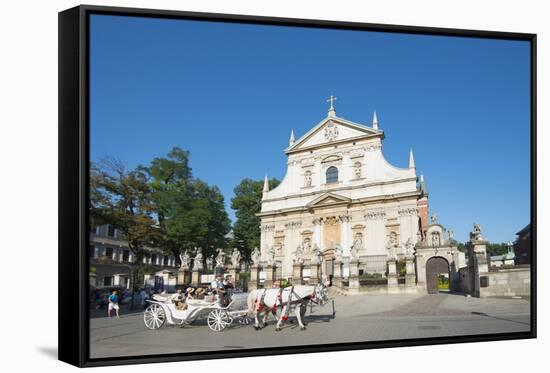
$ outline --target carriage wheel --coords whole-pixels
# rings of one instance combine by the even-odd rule
[[[216,331],[218,332],[222,331],[231,324],[231,320],[229,316],[225,310],[215,309],[209,313],[207,319],[207,323],[209,327],[212,331]]]
[[[166,320],[166,316],[164,310],[160,305],[156,304],[152,304],[147,307],[144,313],[144,322],[146,327],[153,330],[156,329],[160,329],[164,324]]]

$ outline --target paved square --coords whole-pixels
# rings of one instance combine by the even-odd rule
[[[90,349],[92,358],[237,349],[250,348],[384,340],[485,334],[494,333],[526,332],[530,330],[530,301],[525,299],[491,299],[469,298],[459,295],[441,293],[436,295],[381,295],[335,296],[335,314],[332,318],[332,307],[330,303],[323,307],[313,308],[313,313],[306,314],[307,330],[301,331],[295,324],[287,323],[281,332],[275,332],[273,318],[266,329],[255,331],[252,326],[235,325],[219,333],[213,332],[200,320],[184,328],[167,326],[157,330],[149,330],[144,326],[142,313],[126,314],[123,309],[121,319],[101,317],[92,318],[90,322],[91,334]],[[101,316],[107,312],[99,314],[94,310],[93,315]]]

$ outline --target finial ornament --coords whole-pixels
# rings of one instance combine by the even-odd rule
[[[290,137],[289,142],[289,146],[292,146],[295,142],[295,138],[293,129],[291,129]]]
[[[263,190],[264,193],[269,192],[269,184],[267,174],[266,174],[264,179],[264,183]]]
[[[410,149],[409,160],[409,167],[410,169],[414,169],[415,168],[415,164],[413,152],[412,146]]]
[[[377,129],[378,131],[378,124],[377,113],[375,109],[373,116],[373,121],[372,125],[373,129]]]

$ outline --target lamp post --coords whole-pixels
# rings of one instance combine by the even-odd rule
[[[320,249],[318,249],[316,253],[316,254],[318,258],[319,266],[319,281],[322,286],[323,282],[323,269],[322,254]]]

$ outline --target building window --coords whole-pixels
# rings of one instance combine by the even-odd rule
[[[128,262],[129,260],[129,254],[130,254],[129,250],[124,250],[123,253],[123,260],[124,262]]]
[[[110,247],[107,247],[105,250],[105,256],[110,259],[113,259],[114,249]]]
[[[336,167],[332,166],[328,168],[326,172],[326,182],[327,184],[334,183],[338,183],[338,170]]]
[[[151,256],[152,264],[157,264],[157,256],[156,254],[152,254]]]
[[[109,276],[108,277],[104,277],[104,286],[112,286],[113,282],[113,277]]]
[[[112,225],[108,225],[108,236],[113,237],[115,236],[115,227]]]
[[[90,251],[89,253],[91,258],[95,257],[95,246],[93,245],[90,246]]]
[[[164,266],[168,266],[168,257],[166,256],[164,256],[163,264]]]

